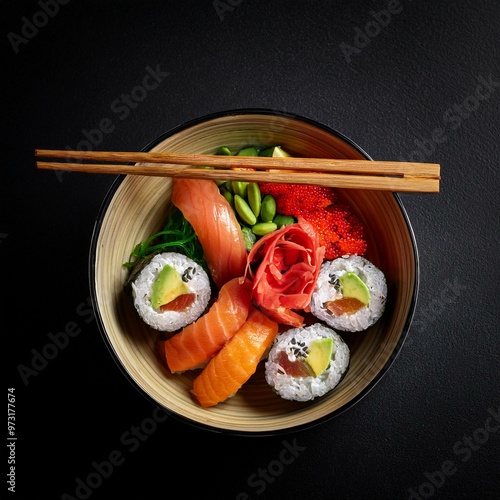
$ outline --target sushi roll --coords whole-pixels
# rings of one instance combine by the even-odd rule
[[[387,293],[387,285],[384,273],[366,258],[356,255],[353,255],[323,262],[316,285],[311,297],[310,308],[312,314],[336,330],[351,332],[363,331],[375,323],[382,315],[385,308]]]
[[[347,345],[338,333],[320,322],[304,327],[293,328],[278,335],[274,340],[265,363],[265,377],[267,382],[279,396],[285,399],[304,402],[324,395],[338,385],[348,370],[350,359],[350,351]]]
[[[155,255],[140,271],[131,284],[132,297],[136,309],[143,321],[156,330],[168,332],[173,332],[193,322],[205,311],[211,296],[211,289],[208,274],[199,264],[182,254],[174,252],[164,252]]]

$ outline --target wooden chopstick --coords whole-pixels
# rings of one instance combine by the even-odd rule
[[[426,163],[317,158],[232,156],[199,154],[180,154],[149,152],[112,152],[90,151],[50,150],[37,149],[35,153],[35,158],[49,158],[66,160],[61,162],[39,160],[36,164],[38,169],[45,169],[92,173],[197,178],[202,179],[225,180],[229,179],[262,182],[313,184],[342,188],[385,190],[403,192],[439,192],[440,164]],[[103,162],[123,162],[121,163],[101,163]],[[74,159],[79,162],[67,162]]]

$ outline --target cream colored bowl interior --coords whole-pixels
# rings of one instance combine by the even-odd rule
[[[193,400],[190,391],[196,371],[173,376],[158,359],[155,350],[156,333],[141,321],[123,287],[128,274],[123,265],[135,245],[162,227],[170,201],[172,182],[167,178],[125,176],[112,195],[94,234],[93,291],[95,304],[105,338],[122,366],[134,383],[160,406],[183,418],[214,430],[223,430],[241,433],[267,433],[305,427],[324,420],[348,407],[367,392],[391,363],[409,326],[415,303],[418,275],[416,250],[409,224],[396,197],[391,192],[343,189],[342,194],[365,225],[368,244],[367,257],[383,270],[387,278],[389,291],[386,311],[381,320],[366,332],[343,335],[351,350],[350,369],[340,385],[324,397],[308,403],[297,403],[285,401],[273,393],[264,380],[262,365],[251,379],[234,397],[210,409],[203,409]],[[152,150],[186,153],[213,153],[221,144],[236,149],[249,145],[281,145],[296,156],[343,158],[365,158],[356,148],[339,137],[306,121],[284,116],[250,113],[211,118],[177,132],[158,143]]]

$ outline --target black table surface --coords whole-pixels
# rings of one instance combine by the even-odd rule
[[[7,424],[15,423],[13,441],[5,431],[3,482],[0,498],[45,499],[123,498],[316,499],[489,499],[500,498],[499,284],[498,177],[500,106],[500,4],[495,0],[443,2],[401,0],[304,2],[295,0],[139,1],[42,0],[2,2],[3,111],[0,245],[3,267],[2,303]],[[440,162],[442,175],[440,194],[400,194],[415,233],[420,259],[420,289],[413,324],[398,357],[380,382],[355,406],[319,426],[278,436],[250,437],[204,431],[176,418],[162,419],[153,404],[128,382],[110,355],[96,323],[90,303],[88,257],[95,220],[114,176],[36,171],[34,149],[140,150],[163,133],[189,120],[219,111],[261,107],[311,118],[348,136],[374,159]]]

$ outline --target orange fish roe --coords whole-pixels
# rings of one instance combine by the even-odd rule
[[[263,183],[260,187],[262,195],[269,194],[275,198],[278,214],[292,216],[296,218],[301,217],[308,221],[315,229],[319,235],[320,245],[325,246],[325,259],[331,260],[343,255],[352,254],[364,255],[367,246],[364,236],[364,228],[349,206],[341,202],[334,188],[310,185],[283,184]]]

